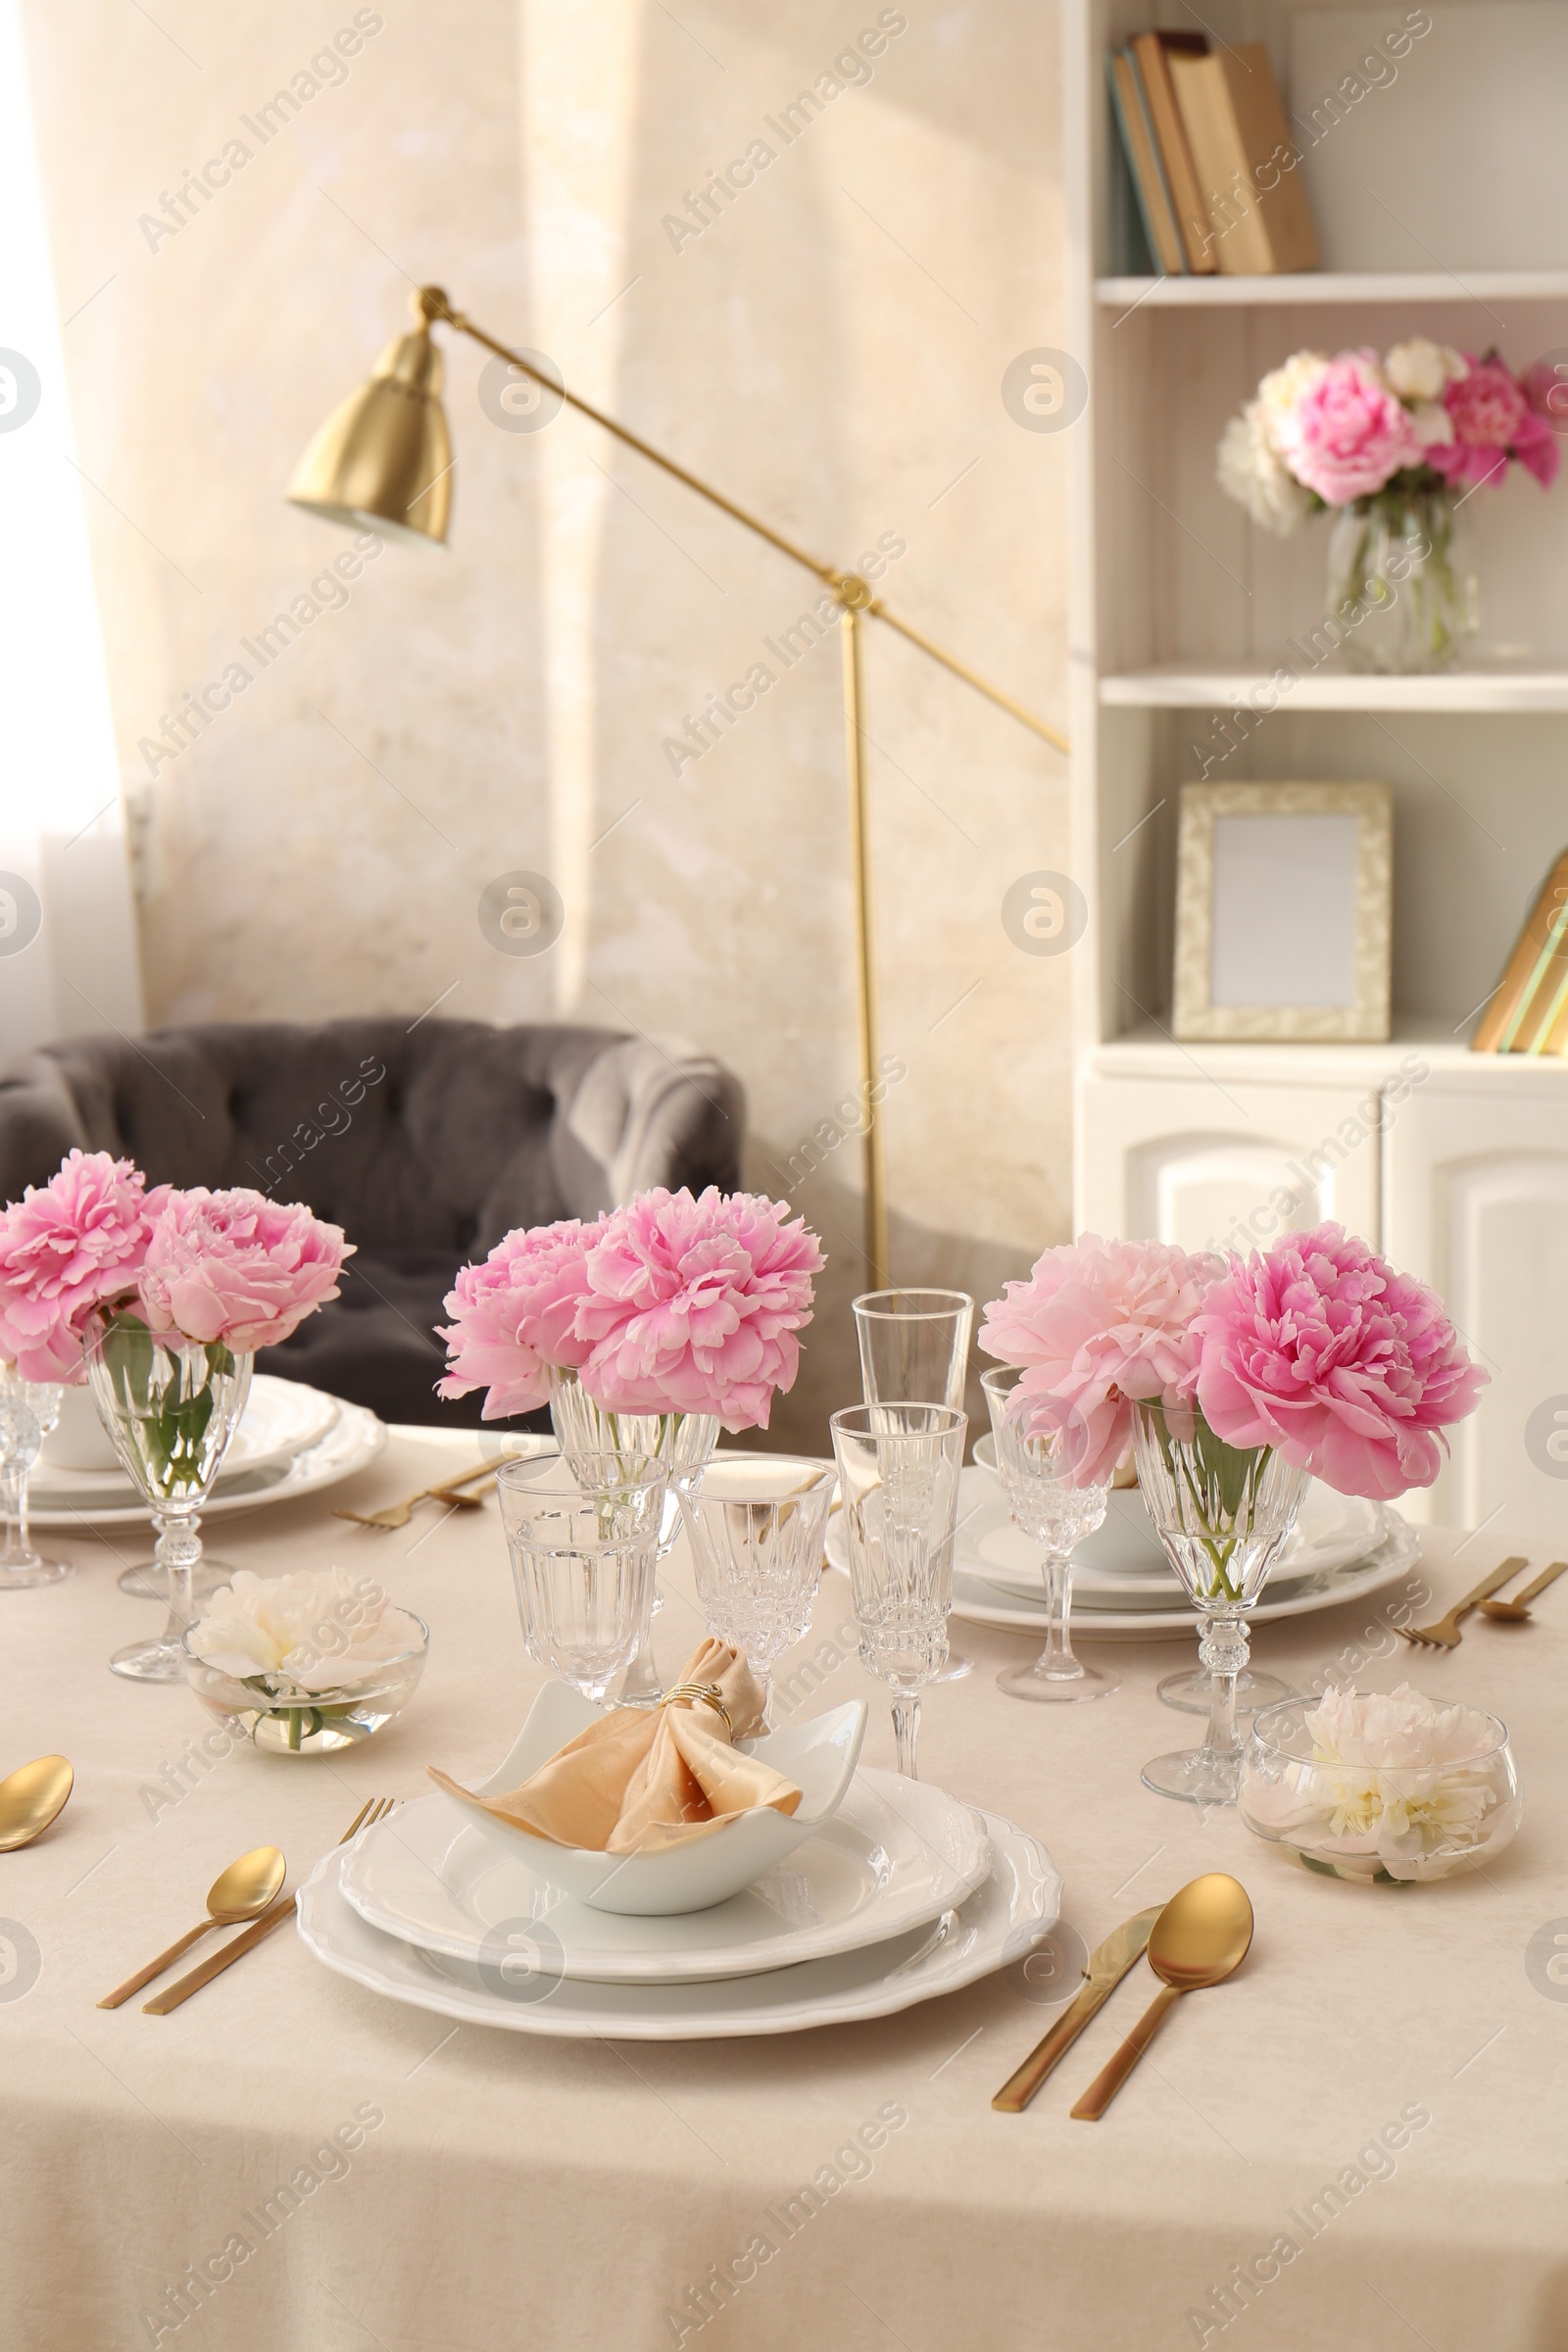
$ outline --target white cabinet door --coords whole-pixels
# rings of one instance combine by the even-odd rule
[[[1377,1245],[1380,1219],[1380,1139],[1376,1122],[1357,1115],[1379,1102],[1348,1087],[1276,1085],[1246,1081],[1085,1075],[1079,1094],[1079,1228],[1115,1236],[1155,1238],[1189,1249],[1252,1249],[1284,1231],[1304,1230],[1332,1216]]]
[[[1428,1497],[1410,1496],[1411,1514],[1488,1531],[1484,1548],[1476,1547],[1477,1575],[1506,1550],[1561,1545],[1568,1535],[1568,1070],[1535,1067],[1512,1076],[1493,1066],[1475,1075],[1437,1073],[1399,1110],[1387,1144],[1386,1242],[1391,1259],[1435,1284],[1461,1333],[1493,1377],[1478,1412],[1451,1434],[1451,1460]]]

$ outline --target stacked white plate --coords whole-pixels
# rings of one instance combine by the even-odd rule
[[[777,2034],[889,2014],[966,1984],[1025,1955],[1057,1919],[1061,1882],[1040,1842],[1002,1817],[976,1812],[935,1787],[861,1768],[830,1821],[739,1894],[706,1911],[655,1917],[618,1916],[575,1902],[555,1889],[523,1853],[504,1854],[442,1793],[409,1803],[323,1859],[300,1892],[298,1929],[308,1947],[327,1966],[370,1990],[462,2021],[549,2035],[668,2040]]]
[[[230,1442],[213,1494],[203,1508],[202,1517],[297,1497],[347,1479],[374,1459],[386,1445],[387,1431],[374,1413],[294,1381],[261,1374],[254,1376],[241,1422]],[[44,1452],[29,1481],[29,1517],[34,1526],[66,1528],[87,1521],[97,1524],[147,1524],[151,1512],[121,1468],[65,1468],[51,1463]]]
[[[1419,1539],[1393,1507],[1336,1494],[1313,1481],[1297,1523],[1249,1620],[1254,1624],[1356,1601],[1397,1580],[1419,1557]],[[1198,1626],[1198,1615],[1162,1552],[1138,1488],[1111,1490],[1105,1523],[1077,1546],[1074,1555],[1072,1630],[1085,1639],[1148,1640],[1190,1634]],[[1040,1548],[1014,1525],[983,1438],[976,1448],[976,1465],[961,1472],[952,1614],[976,1623],[1045,1636],[1046,1613]],[[848,1571],[842,1515],[829,1522],[826,1549],[829,1565]]]

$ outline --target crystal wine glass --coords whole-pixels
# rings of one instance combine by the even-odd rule
[[[657,1462],[626,1472],[615,1455],[579,1455],[574,1472],[564,1461],[509,1460],[497,1471],[497,1486],[525,1644],[532,1655],[599,1705],[647,1634],[666,1486],[663,1466]]]
[[[842,1409],[830,1417],[848,1538],[854,1611],[859,1631],[861,1663],[891,1689],[899,1771],[914,1779],[921,1690],[946,1661],[956,1522],[967,1417],[951,1406],[913,1402],[882,1402]]]
[[[1287,1463],[1273,1447],[1232,1448],[1213,1432],[1195,1405],[1179,1419],[1157,1402],[1134,1404],[1134,1454],[1146,1505],[1170,1564],[1201,1614],[1200,1656],[1210,1678],[1211,1705],[1204,1740],[1199,1748],[1162,1754],[1143,1767],[1143,1783],[1156,1792],[1200,1804],[1234,1804],[1238,1795],[1243,1746],[1236,1720],[1236,1684],[1250,1654],[1246,1623],[1297,1517],[1310,1475]]]
[[[765,1716],[772,1667],[784,1650],[803,1638],[808,1626],[820,1580],[825,1523],[836,1481],[832,1471],[813,1461],[778,1455],[725,1453],[676,1481],[676,1491],[692,1552],[698,1596],[710,1634],[741,1648],[763,1690]]]
[[[184,1682],[183,1635],[193,1616],[192,1578],[202,1553],[199,1515],[242,1413],[252,1376],[253,1354],[232,1351],[224,1343],[192,1341],[177,1332],[156,1333],[125,1310],[102,1310],[89,1325],[85,1354],[91,1392],[125,1472],[152,1508],[158,1539],[155,1557],[167,1575],[170,1615],[160,1638],[116,1651],[110,1661],[113,1670],[128,1678],[159,1682]]]
[[[1011,1696],[1045,1702],[1085,1701],[1106,1696],[1120,1688],[1119,1676],[1083,1664],[1073,1653],[1070,1636],[1073,1548],[1105,1518],[1109,1489],[1104,1483],[1078,1488],[1066,1474],[1068,1437],[1060,1431],[1027,1435],[1021,1419],[1008,1413],[1020,1375],[1015,1367],[997,1367],[981,1375],[995,1437],[998,1471],[1015,1525],[1042,1547],[1048,1621],[1047,1644],[1034,1661],[1002,1671],[998,1687]]]
[[[862,1396],[867,1403],[904,1400],[936,1403],[963,1411],[974,1310],[973,1297],[958,1291],[914,1288],[884,1290],[861,1295],[853,1301],[862,1377]],[[975,1661],[949,1641],[948,1661],[931,1680],[951,1683],[969,1675]]]
[[[71,1563],[40,1554],[31,1544],[28,1525],[28,1483],[44,1438],[58,1425],[63,1385],[24,1382],[14,1364],[0,1366],[0,1506],[5,1518],[4,1540],[0,1546],[0,1591],[28,1589],[65,1579],[74,1573]]]

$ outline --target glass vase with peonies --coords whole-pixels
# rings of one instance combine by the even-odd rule
[[[767,1427],[773,1396],[792,1387],[799,1363],[799,1332],[811,1321],[814,1276],[825,1262],[817,1238],[780,1202],[710,1187],[702,1195],[654,1189],[588,1225],[571,1219],[506,1235],[483,1262],[464,1268],[448,1300],[449,1370],[439,1392],[450,1398],[485,1387],[484,1420],[504,1418],[547,1404],[566,1467],[609,1455],[633,1477],[658,1461],[671,1476],[701,1474],[720,1432]],[[656,1704],[662,1693],[647,1628],[616,1695],[620,1704]],[[670,1494],[662,1548],[673,1542],[679,1504]]]
[[[75,1151],[46,1187],[33,1189],[0,1215],[0,1348],[20,1381],[87,1386],[124,1472],[151,1509],[158,1538],[156,1560],[166,1579],[171,1614],[161,1637],[115,1653],[111,1667],[130,1679],[168,1683],[184,1679],[182,1638],[191,1619],[192,1578],[201,1553],[200,1514],[245,1405],[255,1349],[281,1342],[321,1302],[337,1296],[337,1279],[350,1249],[341,1232],[300,1205],[283,1206],[251,1190],[148,1188],[132,1162]],[[0,1439],[10,1450],[16,1414],[0,1415]],[[29,1460],[37,1449],[37,1415],[32,1414]]]
[[[1387,1499],[1437,1479],[1448,1427],[1473,1410],[1488,1376],[1470,1359],[1434,1294],[1331,1223],[1246,1257],[1189,1253],[1156,1242],[1103,1241],[1094,1234],[1042,1255],[1027,1282],[1013,1282],[988,1309],[980,1346],[1020,1370],[1011,1408],[1026,1431],[1068,1432],[1068,1474],[1078,1486],[1103,1484],[1131,1448],[1144,1500],[1168,1562],[1198,1610],[1211,1707],[1202,1745],[1152,1759],[1141,1776],[1155,1792],[1205,1805],[1235,1802],[1243,1758],[1235,1692],[1249,1656],[1248,1624],[1314,1476],[1339,1493]]]
[[[1482,485],[1500,483],[1511,464],[1521,465],[1547,488],[1558,470],[1563,387],[1544,363],[1517,378],[1494,350],[1479,358],[1418,336],[1388,351],[1299,352],[1263,377],[1252,400],[1228,424],[1218,450],[1219,482],[1263,527],[1287,536],[1316,513],[1335,514],[1328,552],[1327,627],[1352,670],[1417,674],[1446,668],[1479,625],[1479,588],[1465,542],[1467,500]]]

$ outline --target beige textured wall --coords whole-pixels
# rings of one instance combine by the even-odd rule
[[[872,0],[437,0],[161,2],[152,14],[80,0],[26,0],[30,67],[126,792],[137,823],[142,952],[152,1020],[426,1007],[498,1020],[565,1015],[698,1039],[742,1072],[752,1101],[751,1179],[767,1188],[855,1079],[849,871],[837,649],[819,646],[678,778],[661,746],[808,603],[805,575],[567,412],[538,433],[504,432],[478,406],[480,352],[448,342],[449,406],[459,457],[451,551],[390,548],[176,760],[138,748],[347,544],[279,495],[312,429],[403,321],[410,283],[435,278],[493,330],[549,353],[578,388],[828,559],[850,563],[885,532],[907,544],[881,583],[890,603],[1060,725],[1065,706],[1065,436],[1021,432],[1001,405],[1002,371],[1021,349],[1062,342],[1055,15],[1026,0],[909,1],[868,82],[845,89],[788,147],[763,126],[882,14]],[[885,631],[866,660],[884,1046],[908,1067],[886,1105],[896,1275],[989,1289],[1069,1226],[1068,963],[1018,953],[1000,921],[1011,880],[1067,861],[1065,766],[1053,753]],[[834,1254],[824,1314],[784,1435],[852,1394],[845,1300],[860,1283],[854,1144],[793,1191]],[[475,916],[484,884],[513,866],[550,873],[567,904],[564,937],[537,960],[497,954]],[[726,214],[676,247],[662,218],[759,136],[779,152]],[[266,144],[244,124],[358,17],[365,44]],[[238,136],[252,155],[173,235],[147,228],[163,198]]]

